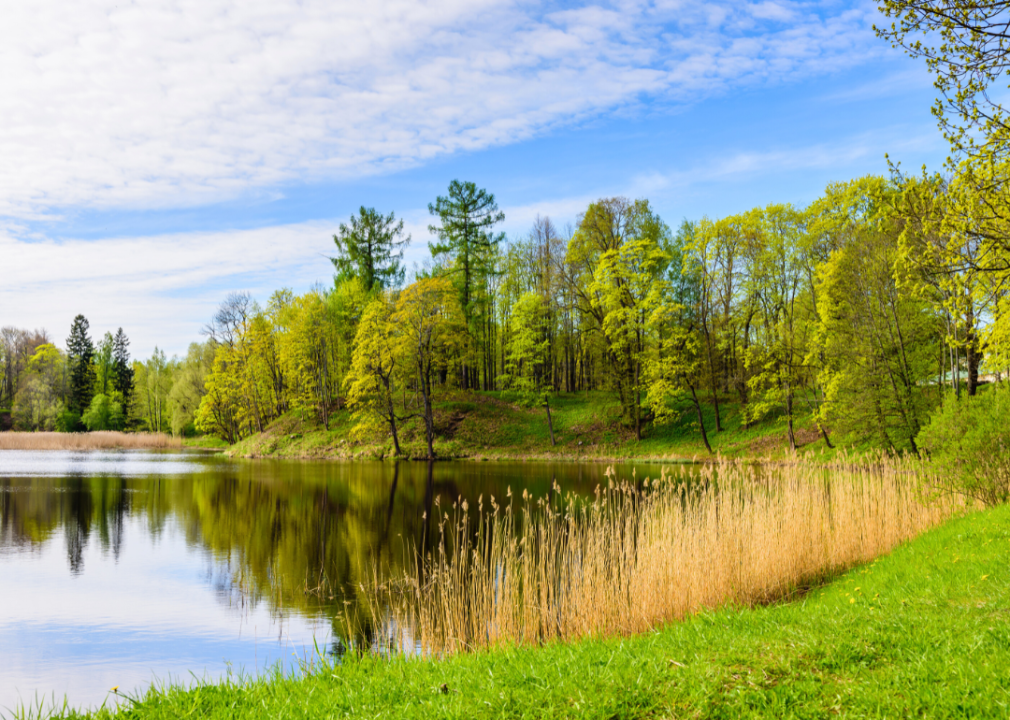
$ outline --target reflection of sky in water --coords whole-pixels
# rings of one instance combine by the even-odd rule
[[[191,676],[217,678],[230,668],[250,672],[340,643],[331,634],[331,617],[340,629],[345,602],[358,603],[356,589],[374,571],[409,572],[413,543],[434,543],[433,508],[447,509],[461,496],[476,508],[479,498],[505,500],[511,487],[547,499],[557,483],[563,493],[591,494],[598,483],[607,482],[605,465],[594,463],[439,463],[236,461],[196,453],[0,451],[0,712],[38,697],[67,699],[75,707],[102,704],[113,685],[126,692],[143,690],[153,679],[191,681]],[[637,478],[658,474],[658,466],[637,467]],[[633,468],[625,466],[621,476],[631,478]]]
[[[127,692],[144,689],[153,679],[190,681],[193,677],[219,677],[231,668],[251,672],[278,661],[288,662],[313,651],[314,638],[323,649],[330,641],[329,622],[287,613],[271,612],[266,603],[250,604],[242,593],[230,591],[230,572],[205,549],[188,544],[182,526],[170,518],[160,532],[152,534],[143,515],[124,518],[119,557],[93,537],[84,548],[80,573],[69,572],[65,533],[61,530],[34,547],[14,547],[0,534],[0,717],[22,703],[29,705],[37,698],[62,700],[64,694],[73,706],[97,706],[114,685]],[[0,476],[38,475],[83,474],[150,475],[200,472],[201,460],[144,453],[45,453],[4,451],[0,453]],[[16,483],[6,491],[18,492]]]
[[[74,475],[110,475],[131,477],[157,475],[176,475],[200,472],[209,467],[197,454],[189,455],[135,451],[60,451],[0,450],[0,477],[58,477]]]

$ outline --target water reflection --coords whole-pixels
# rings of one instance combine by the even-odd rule
[[[68,692],[72,703],[98,703],[112,685],[132,687],[169,674],[221,674],[225,661],[250,670],[320,644],[337,652],[346,644],[344,613],[368,617],[358,586],[372,582],[374,572],[400,574],[415,560],[414,547],[430,548],[437,530],[436,506],[445,509],[461,497],[471,504],[525,489],[537,497],[549,496],[556,481],[564,492],[589,493],[604,479],[605,466],[595,464],[501,463],[361,463],[242,461],[175,453],[77,453],[0,451],[0,642],[6,660],[0,667],[0,711],[37,691]],[[370,643],[374,631],[365,624],[359,641]],[[638,467],[638,476],[659,471],[653,467]]]

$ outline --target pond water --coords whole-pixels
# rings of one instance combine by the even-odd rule
[[[371,581],[373,571],[402,573],[416,546],[431,546],[434,504],[447,508],[460,496],[470,502],[527,490],[537,497],[550,495],[555,481],[564,493],[588,494],[605,481],[606,465],[591,463],[442,463],[238,461],[200,453],[0,451],[0,716],[17,706],[67,701],[84,708],[112,700],[110,687],[133,693],[156,681],[219,677],[230,671],[253,673],[280,662],[290,668],[297,658],[312,658],[317,650],[339,654],[346,640],[343,613],[364,602],[354,593],[358,583]],[[618,466],[621,477],[659,475],[659,466]]]

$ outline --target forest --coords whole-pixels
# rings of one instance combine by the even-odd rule
[[[147,360],[131,360],[122,328],[94,343],[85,317],[75,318],[64,349],[46,331],[0,330],[0,407],[10,407],[10,423],[22,430],[143,429],[185,435],[207,433],[232,444],[288,414],[326,426],[335,411],[349,410],[358,436],[389,437],[397,455],[404,431],[421,438],[434,457],[434,408],[444,396],[488,392],[516,405],[541,409],[549,425],[551,397],[591,390],[611,391],[621,404],[620,423],[639,440],[656,426],[689,412],[704,443],[722,427],[720,403],[734,403],[745,425],[782,417],[790,447],[796,448],[793,419],[799,411],[813,417],[823,441],[919,453],[919,435],[946,397],[975,396],[983,385],[1001,382],[1008,366],[1006,304],[1010,254],[1002,224],[975,180],[985,164],[967,161],[957,174],[873,176],[831,185],[805,209],[778,203],[728,217],[667,224],[644,199],[607,198],[591,203],[572,226],[561,230],[547,217],[538,218],[526,234],[510,238],[495,229],[505,220],[491,192],[457,180],[431,206],[430,260],[407,275],[402,251],[410,240],[397,217],[364,207],[334,234],[334,283],[300,295],[280,288],[262,306],[246,293],[229,294],[184,358],[167,358],[159,349]]]

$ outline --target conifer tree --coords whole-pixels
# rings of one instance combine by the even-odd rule
[[[94,352],[94,345],[88,333],[89,329],[89,322],[84,316],[79,314],[75,318],[73,322],[70,335],[67,340],[68,356],[68,362],[70,369],[70,395],[69,408],[80,416],[89,408],[93,393],[94,373],[92,363]]]
[[[404,221],[397,221],[393,212],[383,215],[374,209],[361,206],[358,216],[351,216],[349,226],[342,223],[334,240],[338,250],[338,257],[331,259],[337,271],[337,280],[353,277],[359,277],[367,290],[392,288],[402,284],[404,277],[404,268],[401,264],[403,249],[410,241],[410,236],[403,237]]]
[[[124,410],[129,408],[133,387],[134,371],[130,362],[130,357],[128,349],[129,340],[120,326],[115,336],[113,346],[113,363],[115,378],[115,388],[121,395]]]
[[[493,227],[505,219],[504,213],[498,209],[494,195],[470,182],[453,180],[448,187],[448,196],[440,196],[428,206],[429,213],[439,218],[440,224],[428,226],[429,231],[440,239],[438,243],[428,243],[432,256],[436,259],[444,255],[450,260],[449,272],[454,280],[468,333],[471,339],[476,335],[477,310],[488,279],[494,272],[492,265],[495,252],[504,238],[504,233],[493,233]],[[463,364],[463,383],[465,388],[478,388],[477,368],[468,361]]]

